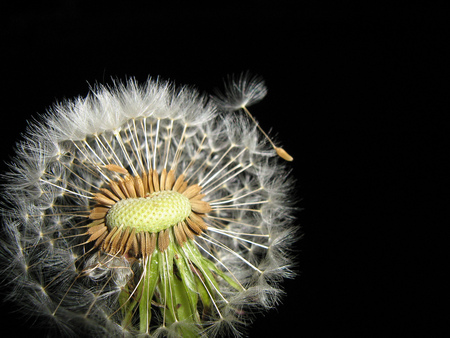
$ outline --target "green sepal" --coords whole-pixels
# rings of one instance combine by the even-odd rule
[[[241,291],[245,289],[231,277],[221,270],[211,261],[207,259],[204,259],[204,263],[213,271],[227,282],[227,283],[238,291]]]
[[[190,251],[193,255],[191,258],[192,261],[202,274],[204,278],[204,281],[210,290],[219,290],[219,286],[214,276],[211,272],[207,263],[209,260],[202,256],[198,249],[193,242],[189,241],[185,244],[189,245]]]
[[[195,277],[189,265],[185,256],[174,246],[176,253],[175,258],[175,262],[179,272],[183,286],[185,292],[188,298],[189,302],[192,319],[195,322],[199,322],[200,318],[197,309],[198,296],[197,289],[195,281]]]
[[[159,254],[154,254],[148,258],[146,269],[143,273],[144,273],[144,277],[142,281],[139,286],[141,296],[139,305],[140,327],[140,332],[147,332],[150,324],[151,318],[151,304],[152,300],[155,290],[157,284],[159,280]]]

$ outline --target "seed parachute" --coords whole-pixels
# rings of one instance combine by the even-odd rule
[[[56,104],[36,122],[32,122],[17,147],[9,172],[4,175],[2,214],[3,223],[0,256],[2,283],[9,291],[7,299],[17,304],[24,314],[36,317],[52,331],[61,336],[114,337],[154,336],[187,337],[239,336],[257,313],[277,304],[282,293],[278,282],[293,276],[290,250],[296,238],[297,227],[294,223],[293,182],[287,166],[292,157],[266,134],[247,107],[261,100],[268,91],[260,78],[244,74],[229,79],[223,93],[207,97],[188,87],[175,88],[171,83],[152,79],[141,85],[133,79],[108,87],[97,85],[88,96]]]

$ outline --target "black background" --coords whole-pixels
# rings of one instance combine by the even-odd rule
[[[297,196],[300,200],[298,217],[304,236],[297,244],[299,277],[283,284],[287,294],[281,306],[259,317],[247,332],[250,337],[283,336],[318,337],[350,336],[361,337],[399,337],[412,331],[418,335],[435,333],[449,317],[437,308],[445,295],[435,292],[448,265],[437,266],[436,259],[443,257],[448,245],[441,244],[448,223],[438,219],[448,207],[449,197],[435,198],[447,192],[448,174],[442,175],[447,150],[442,146],[448,135],[442,119],[448,112],[448,93],[440,83],[449,79],[444,73],[448,59],[444,53],[448,38],[443,26],[447,17],[439,8],[423,7],[415,2],[396,7],[377,5],[363,7],[345,2],[257,2],[211,2],[205,6],[167,1],[164,5],[123,2],[116,4],[84,1],[22,2],[3,11],[1,36],[2,64],[2,122],[0,128],[3,161],[13,154],[12,148],[30,117],[42,113],[54,102],[80,95],[85,96],[93,83],[111,83],[111,78],[125,79],[131,75],[144,82],[149,75],[197,87],[200,91],[209,92],[220,86],[225,75],[248,70],[264,77],[269,89],[268,97],[250,109],[261,124],[294,158],[292,174],[297,178]],[[0,318],[3,330],[12,329],[15,334],[44,334],[37,329],[28,329],[30,324],[11,312],[11,304],[5,304]]]

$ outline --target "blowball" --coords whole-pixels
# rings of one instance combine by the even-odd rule
[[[293,160],[282,148],[276,147],[246,107],[263,99],[267,90],[260,78],[245,75],[229,80],[225,93],[210,98],[186,87],[177,90],[168,82],[149,80],[141,86],[133,79],[110,87],[96,86],[88,96],[57,104],[28,128],[23,140],[17,143],[17,152],[8,172],[4,175],[2,216],[3,222],[0,258],[3,285],[9,289],[7,299],[17,304],[23,314],[35,317],[58,335],[98,337],[168,336],[172,337],[239,336],[257,313],[275,306],[283,293],[279,287],[280,280],[293,276],[290,251],[297,229],[293,222],[292,190],[293,184],[282,159]]]

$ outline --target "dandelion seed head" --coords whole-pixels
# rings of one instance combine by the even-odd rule
[[[262,79],[245,74],[230,79],[223,94],[210,98],[188,87],[176,88],[170,83],[159,79],[150,79],[142,85],[131,79],[123,83],[116,81],[110,86],[95,85],[88,95],[56,104],[39,121],[31,123],[22,141],[17,144],[17,151],[4,185],[3,232],[0,253],[3,283],[12,290],[7,297],[31,315],[46,319],[50,326],[60,334],[98,337],[197,336],[239,336],[255,314],[279,303],[283,293],[278,286],[282,279],[293,277],[291,247],[296,238],[291,197],[293,184],[278,149],[245,108],[261,100],[267,91]]]

